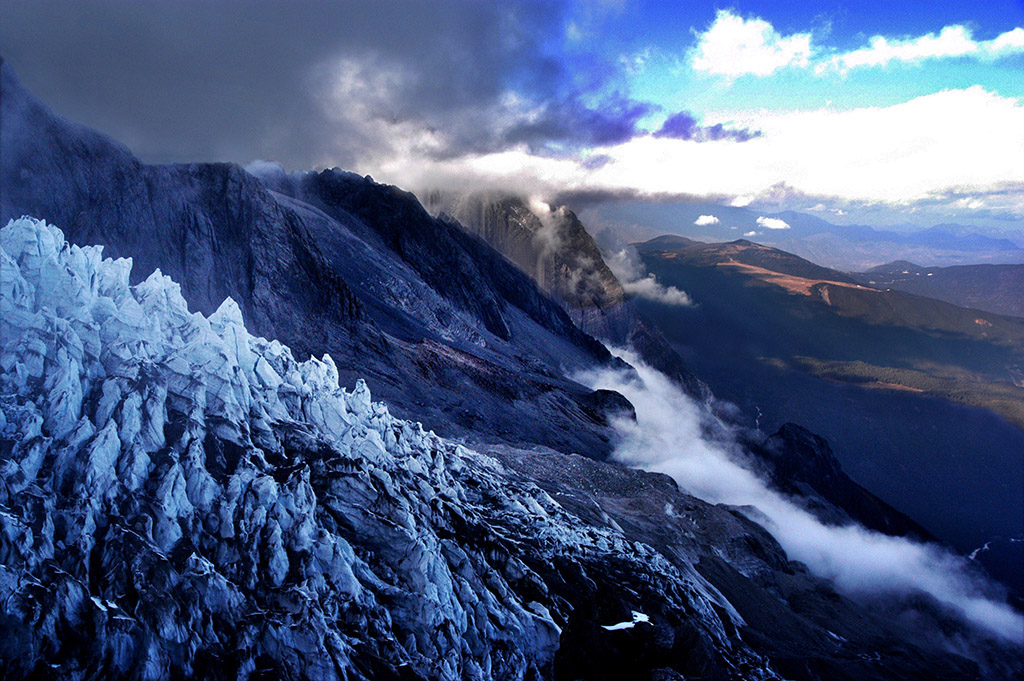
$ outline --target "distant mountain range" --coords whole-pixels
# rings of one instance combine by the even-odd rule
[[[897,260],[907,260],[931,267],[987,263],[994,264],[1024,264],[1024,232],[1019,225],[1012,238],[997,236],[964,225],[942,224],[924,229],[883,229],[860,225],[836,225],[814,215],[792,211],[773,213],[744,208],[705,203],[662,203],[633,201],[602,204],[587,210],[584,215],[629,240],[640,241],[670,233],[705,241],[723,242],[746,238],[785,250],[827,267],[843,271],[862,271]]]
[[[888,502],[903,509],[966,552],[996,537],[1017,537],[1024,533],[1024,492],[1019,483],[1024,471],[1024,319],[964,308],[933,299],[858,283],[856,276],[824,268],[795,255],[746,240],[708,244],[670,235],[635,245],[646,267],[663,283],[685,289],[697,304],[692,309],[667,306],[648,299],[637,299],[638,309],[656,322],[690,366],[724,398],[734,401],[748,414],[759,414],[758,425],[770,431],[792,417],[829,439],[845,469]],[[1012,579],[1019,566],[1012,562],[995,568]]]
[[[897,261],[873,268],[856,276],[858,281],[873,286],[890,288],[929,297],[963,306],[1000,314],[1024,317],[1024,264],[1010,265],[968,265],[949,267],[923,267],[907,261]]]

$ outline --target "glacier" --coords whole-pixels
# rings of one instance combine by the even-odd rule
[[[551,667],[571,604],[538,573],[537,561],[555,573],[561,556],[579,567],[613,553],[674,586],[676,607],[700,613],[700,635],[728,650],[729,605],[694,574],[684,575],[650,548],[628,542],[616,531],[580,522],[537,486],[519,480],[496,461],[390,415],[360,381],[351,391],[339,388],[337,367],[328,355],[299,362],[285,345],[248,334],[237,305],[228,298],[210,318],[189,311],[177,284],[157,271],[136,286],[129,285],[131,259],[103,259],[102,248],[69,245],[58,227],[24,217],[2,228],[0,259],[3,345],[0,360],[0,598],[5,604],[2,652],[14,678],[59,670],[59,678],[94,678],[97,672],[153,680],[196,675],[239,679],[270,672],[279,678],[338,679],[387,678],[408,667],[406,678],[470,679],[533,678]],[[736,652],[746,670],[768,668],[754,653]]]

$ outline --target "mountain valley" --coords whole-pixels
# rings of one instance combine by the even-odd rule
[[[1024,510],[1020,480],[1024,472],[1024,428],[1020,410],[1024,394],[1016,379],[1022,363],[1024,320],[957,307],[940,301],[861,285],[850,275],[823,268],[791,254],[744,240],[713,245],[672,236],[635,245],[645,265],[662,283],[686,289],[697,303],[693,308],[670,307],[650,300],[637,300],[639,309],[657,322],[679,352],[721,397],[736,403],[761,428],[771,431],[798,413],[801,424],[826,437],[853,477],[966,553],[991,538],[1021,536]],[[994,569],[1013,580],[1018,571],[1012,560]]]

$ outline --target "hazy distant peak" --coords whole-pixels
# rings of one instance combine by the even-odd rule
[[[897,260],[892,262],[880,265],[867,270],[868,273],[878,273],[902,271],[904,270],[911,271],[916,271],[924,269],[923,267],[907,260]]]

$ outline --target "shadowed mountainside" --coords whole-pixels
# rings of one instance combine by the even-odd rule
[[[646,266],[664,283],[686,289],[698,304],[694,309],[680,309],[642,300],[640,309],[659,324],[683,356],[720,396],[737,404],[769,433],[791,419],[826,437],[850,476],[966,553],[997,536],[1020,536],[1023,501],[1019,482],[1024,472],[1024,431],[999,415],[1015,418],[1024,393],[1013,381],[1024,361],[1024,320],[968,309],[896,291],[882,291],[851,282],[849,275],[824,269],[793,255],[742,240],[723,244],[703,244],[671,238],[636,245]]]
[[[534,443],[600,456],[608,452],[608,427],[590,406],[589,390],[565,378],[567,371],[614,361],[602,345],[586,334],[520,270],[454,224],[430,218],[412,195],[342,171],[327,171],[307,178],[332,214],[281,195],[239,167],[228,164],[143,165],[123,147],[91,131],[59,118],[20,86],[10,67],[3,63],[0,156],[0,221],[30,214],[63,226],[71,241],[106,245],[108,255],[133,257],[137,278],[159,268],[179,281],[186,299],[199,311],[210,315],[225,297],[234,298],[255,334],[279,338],[303,354],[328,352],[338,360],[344,382],[362,378],[399,413],[419,419],[438,432]]]

